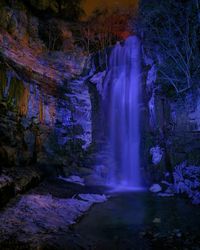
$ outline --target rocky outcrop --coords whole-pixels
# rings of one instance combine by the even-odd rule
[[[144,54],[143,55],[143,67],[145,75],[143,83],[143,102],[142,123],[142,151],[143,155],[142,158],[144,159],[143,164],[146,169],[146,173],[150,182],[155,181],[159,182],[164,176],[166,172],[172,173],[175,167],[185,161],[187,161],[189,165],[200,165],[200,129],[199,125],[200,121],[199,112],[200,94],[200,90],[197,84],[183,93],[177,94],[175,92],[170,86],[163,85],[157,81],[157,71],[153,61]],[[163,155],[156,165],[151,157],[155,158],[155,149],[162,149],[158,155]]]
[[[199,182],[200,176],[200,167],[196,166],[187,166],[187,162],[184,162],[179,165],[176,166],[173,172],[173,180],[172,182],[162,181],[163,184],[167,185],[167,188],[164,193],[161,194],[164,196],[169,196],[169,194],[173,195],[174,194],[181,194],[186,196],[191,199],[192,203],[196,205],[200,205],[200,180]]]
[[[57,248],[54,247],[54,239],[62,236],[65,234],[64,239],[69,232],[69,227],[76,222],[78,218],[82,216],[93,204],[98,203],[105,202],[107,199],[105,195],[91,194],[80,194],[75,198],[62,199],[54,197],[50,195],[30,195],[26,195],[22,196],[11,206],[7,208],[7,210],[0,214],[0,230],[1,234],[0,243],[1,248],[8,249],[13,249],[14,244],[21,246],[26,245],[26,249],[46,249],[49,245],[50,249],[62,249],[64,244],[62,241],[60,248],[57,243]]]
[[[32,48],[19,43],[10,36],[7,32],[3,31],[0,35],[0,109],[0,152],[1,168],[4,170],[9,168],[34,165],[39,165],[45,174],[68,174],[71,170],[79,167],[84,156],[92,141],[91,101],[88,87],[85,83],[86,77],[81,75],[86,68],[88,59],[80,54],[76,56],[76,50],[72,56],[62,52],[43,53],[35,52]],[[63,171],[62,167],[66,167],[66,171]]]

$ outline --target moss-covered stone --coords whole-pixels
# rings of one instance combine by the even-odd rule
[[[4,92],[6,87],[7,82],[6,69],[1,63],[0,66],[0,101],[2,100],[4,96]]]
[[[15,106],[13,107],[19,107],[20,101],[24,92],[25,89],[22,81],[17,79],[16,77],[12,77],[10,81],[10,86],[8,92],[7,101],[9,106],[11,107]]]

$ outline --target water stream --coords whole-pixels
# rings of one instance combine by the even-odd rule
[[[115,187],[134,188],[136,189],[141,187],[139,150],[140,141],[139,122],[139,97],[140,75],[140,42],[136,36],[131,36],[122,44],[118,43],[114,48],[110,56],[109,68],[104,83],[104,108],[107,110],[108,130],[109,158],[109,167],[108,184]]]

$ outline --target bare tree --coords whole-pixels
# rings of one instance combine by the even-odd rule
[[[132,8],[124,9],[113,9],[115,10],[99,9],[95,10],[93,13],[80,27],[79,37],[77,37],[77,43],[82,44],[85,49],[88,53],[103,50],[107,47],[111,46],[117,42],[115,41],[124,40],[125,36],[130,34],[130,32],[128,24],[130,19],[133,14]]]
[[[150,7],[147,2],[140,8],[140,17],[139,28],[145,49],[154,58],[157,65],[158,73],[158,81],[168,83],[172,85],[177,93],[180,93],[189,89],[197,80],[200,76],[200,65],[199,36],[199,25],[196,13],[198,13],[198,0],[196,3],[192,0],[187,3],[179,1],[177,2],[172,0],[166,1],[160,1],[154,0]]]

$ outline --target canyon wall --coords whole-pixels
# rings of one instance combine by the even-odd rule
[[[200,90],[197,83],[191,88],[179,94],[175,93],[173,87],[158,84],[158,78],[156,67],[153,60],[147,57],[145,52],[143,55],[143,92],[141,117],[142,133],[142,165],[145,170],[145,173],[150,181],[159,181],[165,178],[165,176],[168,172],[172,172],[177,165],[185,161],[190,165],[198,166],[200,163],[200,114],[199,110],[200,98]]]
[[[21,166],[25,167],[35,164],[42,167],[46,172],[51,171],[59,173],[60,166],[69,166],[75,169],[79,167],[92,141],[91,106],[91,102],[88,87],[85,83],[85,76],[81,75],[84,69],[87,71],[88,59],[84,56],[69,58],[69,56],[58,52],[51,56],[51,58],[56,58],[57,62],[47,60],[43,57],[39,56],[30,48],[25,48],[19,44],[10,36],[4,32],[0,37],[1,42],[0,55],[0,150],[1,168],[11,168],[15,166]],[[2,43],[3,39],[9,41],[9,46]]]

